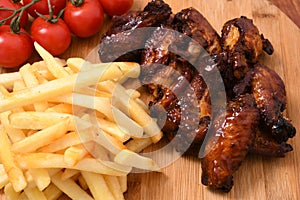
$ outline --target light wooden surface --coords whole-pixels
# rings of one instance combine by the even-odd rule
[[[128,191],[126,195],[126,200],[174,200],[229,199],[245,199],[296,200],[300,199],[300,138],[299,134],[290,141],[294,148],[293,152],[287,154],[285,158],[265,158],[254,156],[249,156],[235,175],[235,184],[230,193],[220,193],[209,190],[201,184],[201,167],[198,159],[186,157],[177,160],[162,170],[162,173],[155,173],[133,174],[129,175],[129,180]],[[300,30],[285,14],[272,4],[265,0],[213,0],[207,1],[201,0],[165,0],[173,9],[176,12],[183,8],[192,6],[198,9],[220,33],[222,25],[229,19],[243,15],[253,19],[258,28],[272,43],[275,49],[275,53],[271,56],[262,56],[262,62],[276,70],[283,79],[286,85],[288,101],[287,114],[299,131],[300,129],[300,107],[299,103],[300,99],[300,78],[297,77],[300,75]],[[84,57],[100,42],[100,34],[89,39],[74,39],[71,48],[61,57],[66,58],[72,56]],[[143,8],[147,1],[141,0],[135,0],[134,8],[139,9]],[[33,57],[32,61],[38,59]]]
[[[270,2],[271,2],[279,8],[281,9],[281,11],[285,13],[291,19],[292,19],[297,26],[300,27],[300,1],[298,0],[270,0]]]

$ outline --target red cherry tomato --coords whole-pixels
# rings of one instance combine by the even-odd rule
[[[0,26],[0,58],[0,65],[1,67],[10,68],[17,67],[24,63],[31,55],[33,50],[33,42],[29,35],[26,33],[24,29],[21,29],[19,33],[15,33],[11,32],[10,27],[9,25],[4,25]]]
[[[11,0],[0,0],[0,8],[18,9],[23,6],[21,3],[15,3]],[[20,26],[23,27],[25,26],[28,20],[28,13],[25,11],[22,15],[20,22]],[[5,11],[1,10],[0,13],[0,20],[2,20],[12,15],[14,13],[11,11]],[[10,19],[3,24],[9,25],[11,21]]]
[[[108,16],[121,15],[126,13],[131,8],[133,4],[133,0],[100,0],[101,3],[105,12]]]
[[[72,4],[71,1],[68,1],[64,13],[64,19],[71,31],[73,33],[77,36],[82,37],[89,37],[99,32],[103,24],[104,18],[104,13],[101,5],[99,1],[97,0],[84,0],[82,4],[77,6]]]
[[[27,9],[29,14],[33,17],[35,18],[39,16],[35,13],[37,12],[43,15],[48,15],[49,13],[48,5],[47,0],[42,0],[38,2],[31,6]],[[50,0],[51,5],[52,9],[54,15],[58,15],[58,14],[61,10],[65,8],[66,4],[66,0]],[[32,0],[23,0],[23,1],[25,5],[29,4]]]
[[[61,19],[59,18],[57,22],[56,23],[52,23],[40,17],[37,17],[33,22],[31,26],[30,33],[34,41],[36,41],[48,51],[53,55],[56,56],[61,54],[65,51],[66,51],[69,46],[71,42],[71,34],[69,29],[65,22]],[[46,15],[47,19],[48,18],[50,17]]]

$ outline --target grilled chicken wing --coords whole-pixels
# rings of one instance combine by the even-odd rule
[[[225,23],[222,30],[221,43],[222,48],[229,54],[229,62],[233,65],[234,71],[234,75],[238,80],[244,77],[248,70],[248,63],[256,63],[263,50],[267,52],[268,54],[272,54],[274,50],[272,45],[268,40],[263,37],[265,36],[259,34],[259,31],[255,25],[254,25],[252,20],[242,16],[243,17],[233,19]]]
[[[280,77],[276,72],[269,68],[261,64],[256,64],[253,69],[252,76],[252,81],[251,85],[252,91],[251,91],[255,99],[258,108],[260,112],[260,116],[263,121],[264,126],[268,128],[272,134],[273,137],[278,143],[285,142],[290,138],[294,137],[296,130],[289,120],[284,117],[282,113],[286,107],[286,94],[285,87],[284,83]]]
[[[152,33],[153,29],[144,30],[138,30],[138,28],[151,27],[155,27],[159,26],[164,23],[169,19],[172,12],[168,4],[165,3],[161,0],[153,0],[147,4],[143,11],[133,11],[121,16],[115,16],[112,18],[110,27],[106,33],[102,38],[100,45],[99,54],[101,61],[105,62],[120,61],[135,61],[139,62],[141,55],[141,49],[143,49],[146,41]]]
[[[215,143],[210,143],[206,144],[206,148],[209,150],[207,155],[201,159],[202,175],[202,183],[212,188],[222,190],[228,192],[233,185],[233,174],[239,167],[246,156],[253,142],[255,135],[255,130],[257,126],[259,118],[259,113],[255,105],[254,98],[250,95],[244,95],[228,103],[228,109],[225,118],[225,122],[216,124],[225,124],[220,127],[216,127],[216,131],[215,134],[219,137]]]
[[[260,64],[255,64],[252,75],[252,92],[255,98],[256,103],[260,111],[261,116],[265,121],[267,125],[271,125],[276,123],[281,113],[286,107],[286,95],[285,86],[281,78],[276,72],[269,68]]]
[[[182,10],[178,13],[175,15],[173,23],[174,29],[188,36],[192,38],[206,50],[210,55],[220,53],[221,51],[220,41],[220,37],[213,27],[211,25],[207,20],[200,12],[193,8],[188,8]]]

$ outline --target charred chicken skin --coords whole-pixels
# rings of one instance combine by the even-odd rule
[[[193,8],[187,8],[173,15],[170,7],[161,0],[153,0],[141,11],[134,11],[120,17],[113,17],[111,26],[102,39],[99,53],[101,61],[113,61],[118,60],[139,62],[141,66],[141,73],[140,80],[154,100],[149,103],[152,116],[156,118],[163,131],[178,152],[195,156],[199,156],[199,151],[203,144],[208,153],[201,158],[202,176],[202,183],[212,188],[228,192],[233,187],[233,175],[242,163],[249,152],[265,156],[283,157],[286,153],[292,150],[292,146],[287,143],[288,139],[294,137],[296,130],[289,119],[282,114],[286,108],[286,93],[283,81],[275,71],[259,63],[259,57],[264,51],[271,55],[274,51],[271,43],[261,34],[251,19],[245,17],[235,18],[225,23],[220,36],[200,12]],[[204,76],[208,75],[217,69],[223,81],[227,99],[224,103],[228,106],[224,113],[214,113],[212,109],[213,105],[212,98],[216,98],[214,93],[222,92],[222,88],[212,88],[208,85],[214,85],[215,79],[211,80],[204,79]],[[153,27],[145,34],[140,34],[134,30],[144,27]],[[207,138],[211,139],[211,135],[218,136],[216,140],[204,140]],[[206,71],[207,66],[213,70]]]

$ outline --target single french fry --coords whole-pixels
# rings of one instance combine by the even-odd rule
[[[13,92],[16,92],[22,90],[26,88],[26,86],[23,80],[24,79],[20,79],[20,80],[15,81],[13,87]]]
[[[87,61],[81,58],[80,58],[74,57],[76,58],[68,58],[67,61],[67,66],[75,72],[76,72],[76,73],[80,71],[82,67]]]
[[[4,189],[5,199],[8,200],[19,200],[20,192],[16,192],[13,187],[11,183],[7,183],[9,184],[5,185]]]
[[[127,176],[117,176],[121,189],[121,190],[124,194],[127,190]]]
[[[64,193],[61,190],[52,183],[43,191],[45,196],[47,200],[56,200]]]
[[[121,151],[115,156],[114,161],[117,163],[134,167],[141,169],[143,169],[153,171],[159,171],[160,169],[160,167],[151,159],[140,155],[132,151],[125,149]]]
[[[69,74],[72,75],[70,74],[74,74],[74,71],[70,68],[67,66],[63,68],[66,70],[65,71]]]
[[[28,169],[28,170],[32,177],[37,187],[40,191],[42,191],[47,187],[48,187],[51,182],[51,179],[47,170],[42,168],[36,168],[34,169]]]
[[[22,90],[26,88],[26,86],[23,80],[24,79],[18,80],[15,83],[14,81],[13,92],[17,92]],[[30,105],[26,105],[22,107],[16,107],[11,110],[14,112],[21,112],[25,110],[34,110],[34,108],[32,104],[28,104]]]
[[[136,78],[139,76],[140,72],[140,67],[138,63],[130,62],[120,62],[102,63],[92,64],[79,58],[69,58],[67,61],[67,65],[75,72],[83,71],[87,71],[91,70],[95,68],[103,68],[107,66],[110,71],[111,69],[111,73],[119,73],[120,76],[118,77],[119,81],[123,82],[127,80],[129,78]]]
[[[110,98],[98,97],[91,96],[82,94],[75,93],[69,94],[61,96],[56,97],[49,100],[53,102],[66,103],[74,105],[80,106],[94,110],[96,110],[104,114],[107,118],[112,119],[113,119],[112,113],[110,107],[111,103]]]
[[[54,80],[52,79],[50,79],[48,80],[44,75],[43,77],[43,74],[39,72],[36,68],[31,65],[31,67],[30,67],[32,70],[34,74],[37,79],[39,84],[43,84],[49,81],[49,80]]]
[[[76,132],[70,132],[49,144],[39,149],[39,152],[45,152],[51,153],[59,151],[67,148],[71,146],[81,144],[82,142]]]
[[[94,158],[84,158],[78,162],[75,166],[68,166],[64,161],[64,156],[60,154],[44,153],[30,153],[22,155],[17,155],[16,160],[19,166],[24,169],[37,168],[66,168],[75,169],[83,171],[87,171],[91,172],[117,176],[123,176],[128,174],[132,169],[130,166],[118,165],[113,166],[115,167],[110,167],[107,165],[102,163],[101,160],[98,160]]]
[[[122,142],[123,142],[127,141],[130,137],[128,131],[123,128],[119,127],[117,124],[102,118],[97,118],[97,123],[98,121],[99,128],[105,131],[109,134],[116,138]]]
[[[35,73],[35,75],[40,74],[37,76],[40,76],[44,78],[49,81],[52,80],[56,79],[53,75],[49,70],[47,67],[46,62],[44,60],[40,60],[42,61],[34,62],[31,66],[31,67]],[[56,60],[56,62],[60,62],[61,64],[61,59],[55,58]],[[62,64],[63,66],[63,63]]]
[[[11,148],[12,151],[15,152],[23,153],[32,152],[43,146],[44,146],[50,143],[56,139],[61,137],[67,133],[68,129],[68,124],[70,120],[69,119],[65,119],[60,122],[54,125],[40,131],[24,139],[13,144]]]
[[[58,78],[62,78],[67,76],[69,75],[67,71],[65,71],[64,67],[58,62],[56,60],[52,55],[36,42],[34,42],[34,44],[35,48],[41,57],[42,57],[46,64],[48,69],[52,73],[54,77]]]
[[[106,149],[101,145],[93,141],[89,141],[84,143],[85,148],[87,149],[91,156],[102,161],[105,160],[110,160],[110,157],[113,157],[113,154]],[[112,156],[109,155],[111,154]]]
[[[6,174],[1,174],[0,177],[0,189],[1,189],[10,182],[9,181],[7,174],[5,173]]]
[[[131,99],[136,99],[140,97],[140,93],[136,90],[132,89],[127,89],[126,92],[129,96]]]
[[[38,85],[39,85],[39,83],[37,79],[34,75],[33,71],[30,69],[31,65],[29,63],[24,65],[19,69],[19,71],[27,87],[32,87]]]
[[[47,128],[56,124],[62,121],[67,118],[71,118],[71,115],[62,113],[58,113],[50,112],[52,113],[42,112],[20,112],[16,113],[9,114],[9,118],[10,124],[13,128],[22,129],[26,129],[39,130]]]
[[[27,185],[27,184],[26,180],[22,171],[16,164],[14,161],[14,156],[10,149],[11,148],[9,139],[3,127],[3,126],[0,125],[0,145],[1,149],[0,154],[0,160],[2,163],[8,176],[9,180],[12,184],[13,187],[16,192],[19,192],[24,189]]]
[[[72,146],[67,149],[66,150],[64,153],[64,162],[69,166],[73,166],[77,163],[88,154],[88,153],[84,146],[82,145],[78,145],[76,146]]]
[[[68,168],[64,170],[61,176],[61,179],[64,180],[68,179],[79,174],[81,172],[79,171],[74,169],[70,169]]]
[[[2,85],[0,85],[0,99],[6,98],[4,97],[10,94],[9,93],[7,89]]]
[[[153,144],[152,139],[148,137],[146,138],[135,138],[131,140],[127,143],[126,142],[126,147],[130,150],[137,153],[140,152],[144,149],[152,144]]]
[[[32,200],[30,199],[43,200],[47,200],[47,199],[43,192],[41,192],[37,187],[34,187],[30,188],[26,188],[25,187],[24,192],[28,198],[28,199]]]
[[[61,180],[61,173],[62,172],[58,173],[52,177],[52,182],[62,191],[72,199],[75,200],[93,200],[93,198],[89,195],[75,183],[75,181],[71,179],[64,180]]]
[[[112,194],[107,185],[102,175],[83,171],[81,173],[85,180],[95,200],[103,200],[101,199],[110,200],[114,200],[113,194]]]
[[[33,87],[39,85],[39,81],[38,80],[35,76],[34,73],[30,67],[32,66],[29,64],[25,64],[25,65],[21,67],[19,71],[25,83],[26,87],[31,88],[29,87]],[[44,101],[40,102],[36,102],[34,105],[35,110],[38,111],[43,111],[47,109],[48,107],[48,103],[47,101]]]
[[[7,89],[12,89],[15,81],[19,80],[23,79],[22,78],[19,72],[15,72],[11,73],[1,73],[0,76],[0,85],[2,85]]]
[[[145,112],[149,114],[149,108],[148,107],[141,99],[137,98],[135,100],[138,105],[142,108],[143,108]]]
[[[113,176],[103,175],[105,181],[109,189],[113,195],[116,200],[124,200],[124,197],[122,189],[117,177],[115,176]]]
[[[101,130],[97,132],[90,132],[94,130],[87,130],[86,132],[82,132],[80,133],[81,135],[85,134],[86,136],[89,134],[91,139],[97,143],[101,145],[109,151],[113,153],[113,154],[117,154],[119,152],[123,149],[126,149],[126,146],[120,141],[111,136],[105,132],[106,131]]]
[[[23,131],[19,129],[13,128],[10,123],[8,117],[10,115],[11,111],[7,111],[7,112],[0,113],[0,117],[1,123],[2,123],[4,128],[10,139],[13,143],[16,142],[17,142],[25,138],[25,135]]]
[[[116,124],[122,129],[127,132],[129,136],[134,137],[142,137],[144,131],[142,126],[141,126],[129,117],[116,107],[112,105],[111,109],[113,114],[113,119]]]

